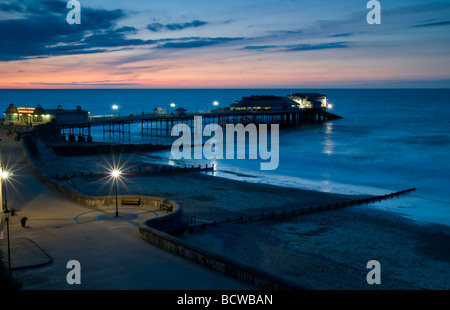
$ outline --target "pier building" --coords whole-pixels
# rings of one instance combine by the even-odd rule
[[[256,95],[241,98],[242,99],[230,105],[230,111],[281,111],[305,109],[325,109],[330,108],[326,95],[318,93],[297,93],[286,96]]]

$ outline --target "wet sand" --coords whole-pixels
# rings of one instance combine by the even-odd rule
[[[197,229],[192,233],[186,232],[181,238],[212,251],[273,273],[312,289],[350,290],[355,289],[441,289],[450,289],[450,228],[446,226],[419,224],[392,213],[377,210],[375,204],[371,206],[364,205],[283,219],[256,221],[249,223],[227,223],[207,226],[203,229]],[[179,201],[188,219],[194,216],[197,224],[236,218],[248,215],[321,204],[333,203],[355,197],[347,195],[339,195],[236,181],[198,173],[166,173],[124,178],[119,190],[121,194],[139,194],[165,197]],[[40,163],[40,169],[50,175],[66,173],[70,176],[73,171],[97,171],[106,159],[100,156],[60,157],[55,160]],[[91,195],[100,195],[112,193],[112,187],[102,179],[87,176],[74,178],[68,182],[80,192]],[[366,265],[369,260],[379,260],[381,267],[381,285],[369,285],[365,279],[369,270]],[[121,161],[133,167],[150,167],[137,155],[123,155]]]

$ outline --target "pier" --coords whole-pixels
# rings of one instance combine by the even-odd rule
[[[61,136],[62,136],[69,141],[74,142],[78,139],[79,142],[92,142],[91,129],[91,123],[87,123],[83,122],[84,123],[63,124],[59,125],[60,129]]]
[[[140,124],[141,136],[158,136],[165,137],[170,136],[172,127],[178,124],[185,124],[193,128],[194,124],[194,118],[201,115],[203,125],[216,124],[223,126],[227,124],[241,124],[245,126],[249,124],[277,124],[282,128],[290,128],[310,123],[318,123],[329,120],[340,119],[341,117],[329,112],[324,109],[290,109],[292,110],[272,111],[227,111],[186,113],[182,115],[174,115],[170,114],[158,115],[151,114],[119,116],[90,117],[88,122],[82,123],[60,125],[61,136],[69,135],[69,138],[73,140],[76,135],[83,141],[87,140],[86,135],[90,136],[90,132],[91,126],[102,126],[104,139],[108,137],[113,140],[117,139],[121,140],[130,139],[131,133],[131,124]]]

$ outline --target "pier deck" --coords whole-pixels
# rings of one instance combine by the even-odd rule
[[[170,136],[171,128],[177,124],[185,124],[192,127],[194,123],[194,117],[201,116],[203,125],[216,124],[223,126],[227,124],[243,124],[244,126],[252,123],[256,125],[263,124],[277,124],[282,128],[287,128],[309,123],[318,123],[324,121],[342,118],[323,109],[291,109],[293,110],[275,111],[229,111],[186,113],[182,115],[158,115],[150,114],[119,116],[98,116],[90,117],[89,122],[73,124],[64,124],[60,125],[61,136],[67,136],[73,140],[75,136],[82,137],[81,140],[89,140],[91,126],[102,126],[104,138],[108,135],[113,139],[117,133],[121,139],[130,138],[131,124],[136,123],[141,123],[141,135],[152,136]]]

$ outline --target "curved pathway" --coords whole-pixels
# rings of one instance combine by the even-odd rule
[[[23,282],[23,289],[28,290],[150,290],[235,290],[255,288],[230,277],[208,269],[151,245],[139,237],[138,224],[148,218],[159,216],[158,211],[133,208],[119,208],[119,219],[114,216],[115,208],[100,210],[81,206],[45,186],[33,175],[24,162],[19,143],[8,138],[5,133],[0,131],[2,140],[1,149],[3,162],[14,169],[13,180],[7,187],[8,209],[15,208],[18,214],[10,219],[10,230],[12,262],[13,274]],[[81,285],[69,285],[66,279],[68,272],[67,263],[72,260],[78,260],[81,266]],[[4,236],[0,244],[4,250],[6,242],[6,228],[2,221]],[[28,218],[25,228],[21,228],[20,219],[23,215]]]

